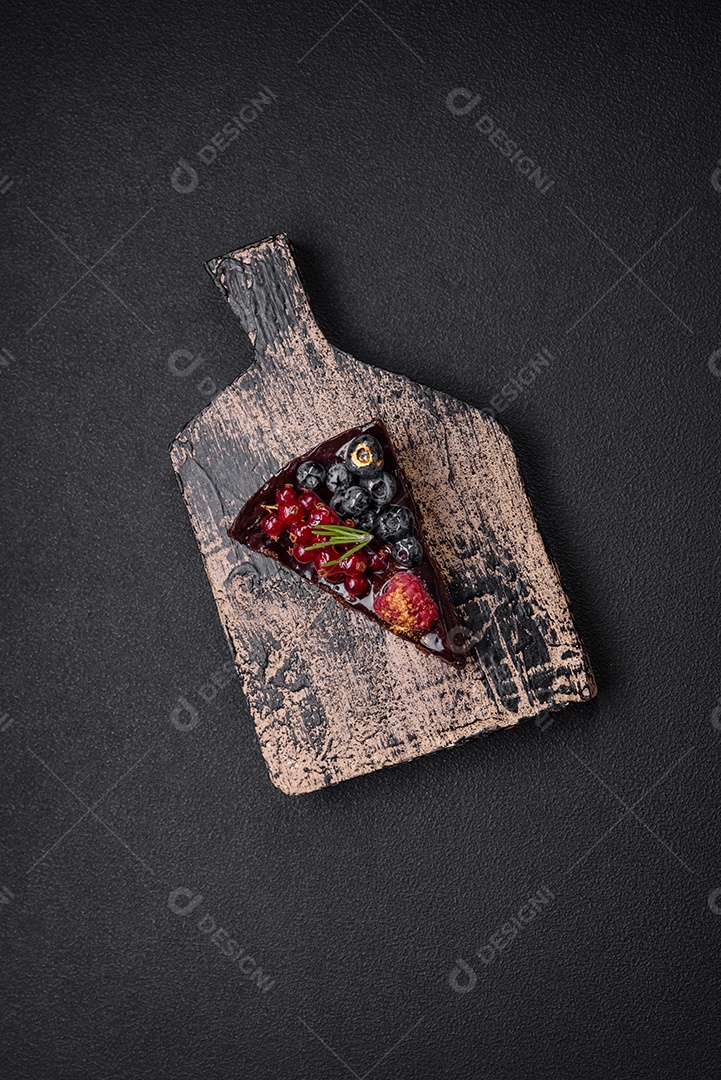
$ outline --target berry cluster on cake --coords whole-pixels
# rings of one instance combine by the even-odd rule
[[[246,502],[228,532],[231,538],[279,562],[394,633],[411,640],[417,648],[459,668],[465,666],[463,634],[439,568],[426,544],[421,516],[385,425],[378,419],[336,435],[290,463],[271,478]]]

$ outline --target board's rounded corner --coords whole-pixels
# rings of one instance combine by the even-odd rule
[[[187,430],[187,425],[173,437],[168,445],[167,451],[173,465],[177,465],[179,455],[184,452],[183,442],[187,442],[187,438],[185,434]]]
[[[298,789],[297,787],[291,788],[287,783],[289,778],[284,774],[275,774],[268,768],[267,770],[269,778],[274,787],[283,794],[290,797],[297,798],[320,789],[321,785],[319,787]]]

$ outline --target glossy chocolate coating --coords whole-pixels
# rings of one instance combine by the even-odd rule
[[[247,502],[228,531],[230,537],[252,549],[278,561],[325,590],[332,593],[347,606],[358,609],[388,630],[412,641],[421,651],[430,653],[456,667],[464,667],[466,662],[463,647],[463,634],[440,571],[426,545],[420,512],[396,455],[388,433],[382,421],[376,418],[365,425],[348,430],[328,440],[292,461],[263,485]],[[374,598],[386,582],[400,569],[390,557],[386,568],[381,574],[369,574],[371,589],[367,596],[360,599],[349,596],[341,583],[332,583],[319,576],[313,564],[299,564],[292,554],[287,532],[277,539],[270,539],[261,528],[261,523],[268,511],[264,508],[275,503],[275,490],[288,483],[295,485],[298,466],[309,460],[318,461],[327,469],[333,464],[344,461],[348,445],[360,435],[372,435],[380,444],[383,454],[383,469],[394,477],[397,485],[393,503],[406,507],[413,517],[415,534],[423,546],[423,559],[413,570],[438,607],[439,617],[431,629],[423,632],[404,631],[379,618],[373,609]],[[369,554],[380,549],[391,551],[389,546],[375,538],[363,551]],[[330,503],[332,492],[323,484],[313,491],[323,502]]]

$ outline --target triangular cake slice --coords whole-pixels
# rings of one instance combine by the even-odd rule
[[[383,421],[375,419],[365,425],[342,432],[295,459],[267,481],[245,504],[227,533],[232,539],[283,564],[340,601],[392,632],[409,640],[420,650],[458,668],[465,667],[464,636],[441,573],[425,541],[422,518]]]

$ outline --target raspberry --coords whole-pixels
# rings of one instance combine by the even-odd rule
[[[428,631],[439,618],[438,608],[418,577],[409,571],[400,571],[389,580],[374,600],[374,610],[378,616],[393,627],[409,632]]]

